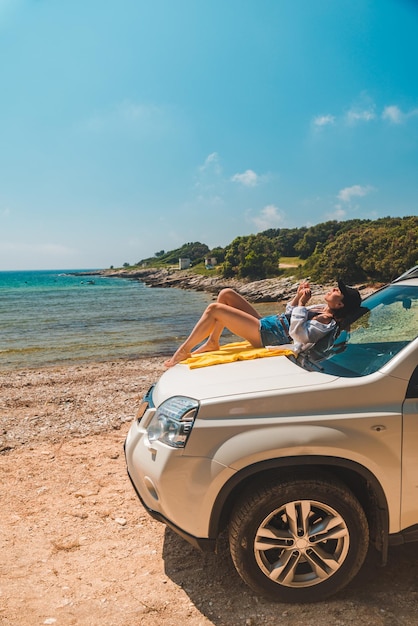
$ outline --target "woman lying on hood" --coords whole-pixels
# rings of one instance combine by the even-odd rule
[[[250,342],[254,348],[282,345],[294,343],[299,350],[309,348],[323,337],[334,330],[350,315],[361,307],[361,297],[358,291],[338,280],[338,285],[325,294],[323,304],[306,306],[311,297],[311,290],[308,282],[301,282],[293,299],[287,305],[285,313],[262,317],[248,301],[232,289],[223,289],[219,294],[216,302],[209,304],[188,337],[171,358],[164,362],[167,367],[171,367],[195,354],[219,349],[219,340],[224,328]],[[205,343],[192,352],[193,348],[206,339]]]

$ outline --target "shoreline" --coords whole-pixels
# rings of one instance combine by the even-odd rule
[[[299,283],[294,276],[272,278],[248,282],[236,279],[224,279],[215,275],[207,276],[198,275],[191,270],[165,269],[149,268],[137,269],[126,268],[122,269],[81,270],[71,272],[71,275],[79,277],[92,276],[109,277],[141,282],[149,288],[171,288],[206,293],[214,299],[223,288],[231,288],[235,290],[260,309],[261,315],[267,315],[274,312],[273,308],[276,302],[279,309],[293,297]],[[70,359],[63,361],[27,364],[16,364],[0,365],[0,374],[10,375],[17,372],[33,372],[57,368],[86,367],[96,364],[107,364],[117,361],[121,363],[130,362],[141,362],[148,359],[158,359],[162,360],[174,350],[163,350],[157,348],[143,355],[139,353],[134,355],[126,356],[105,354],[83,359]],[[311,303],[316,304],[322,302],[324,293],[333,285],[311,283],[312,294]],[[374,291],[376,286],[363,285],[355,285],[361,292],[363,297]]]
[[[254,281],[245,281],[237,279],[227,279],[216,276],[206,276],[195,274],[193,270],[163,269],[154,268],[128,269],[108,269],[98,270],[91,273],[80,273],[80,275],[95,275],[107,277],[115,277],[139,281],[151,288],[175,288],[205,292],[215,296],[224,288],[233,288],[252,303],[267,303],[282,302],[292,298],[300,281],[293,276],[262,279]],[[312,303],[316,302],[333,283],[311,283],[312,293]],[[364,296],[374,291],[377,287],[364,283],[354,285]]]
[[[182,270],[171,268],[156,268],[128,269],[109,269],[97,270],[93,272],[83,272],[79,275],[92,275],[121,278],[140,281],[150,288],[176,288],[195,291],[202,291],[214,295],[224,288],[233,288],[252,302],[268,303],[286,299],[297,281],[292,277],[281,277],[251,281],[250,282],[232,278],[228,279],[217,276],[206,276],[194,273],[193,270],[187,269]]]

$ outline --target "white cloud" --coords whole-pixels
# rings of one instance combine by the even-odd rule
[[[219,206],[223,203],[224,181],[222,177],[222,169],[218,152],[211,152],[205,159],[204,163],[197,168],[194,185],[194,193],[197,194],[193,200],[194,204],[197,204],[202,207],[210,207]]]
[[[340,221],[345,219],[346,215],[346,211],[340,204],[336,204],[333,211],[327,214],[327,219]]]
[[[199,165],[198,170],[201,175],[205,174],[204,178],[206,179],[211,176],[215,176],[216,177],[220,176],[222,172],[222,168],[220,163],[219,154],[216,152],[211,152],[206,158],[203,165]],[[199,181],[198,184],[199,187]]]
[[[389,105],[384,107],[382,113],[377,114],[375,105],[366,95],[362,95],[361,100],[366,101],[361,105],[351,107],[346,113],[344,119],[348,125],[355,125],[359,123],[367,123],[380,118],[385,121],[398,125],[405,122],[412,117],[418,116],[418,107],[407,111],[402,111],[398,105]],[[334,125],[338,122],[337,117],[331,114],[318,116],[313,119],[313,126],[317,129],[321,129],[327,126]]]
[[[349,124],[354,124],[358,122],[368,122],[373,120],[377,117],[373,107],[368,109],[350,109],[346,115],[346,119]]]
[[[199,171],[204,172],[208,171],[208,170],[212,171],[217,174],[220,174],[221,170],[219,160],[219,156],[217,152],[211,152],[206,158],[203,165],[199,166]]]
[[[398,125],[405,122],[409,119],[418,115],[418,108],[414,108],[408,111],[404,111],[396,104],[385,106],[380,114],[376,112],[376,105],[364,92],[359,98],[359,103],[354,105],[347,111],[342,119],[347,124],[352,126],[361,123],[368,123],[374,120],[381,119],[390,123]],[[317,116],[313,118],[312,124],[315,129],[319,130],[328,126],[335,125],[340,121],[338,117],[332,114],[326,114]]]
[[[219,156],[217,152],[214,152],[209,154],[205,161],[205,165],[219,160]]]
[[[329,115],[324,115],[315,117],[313,122],[314,126],[321,128],[330,125],[334,125],[335,123],[335,116],[328,114]]]
[[[253,187],[257,185],[259,181],[259,176],[252,170],[249,169],[241,174],[236,174],[232,176],[231,181],[240,183],[245,186],[249,187]]]
[[[272,228],[278,228],[283,223],[284,219],[284,214],[279,208],[274,205],[267,205],[260,211],[259,215],[254,217],[250,217],[250,221],[256,226],[259,231],[263,231]]]
[[[418,115],[418,109],[412,109],[408,112],[404,112],[396,105],[391,105],[385,107],[382,114],[382,119],[386,120],[394,124],[400,124],[406,121],[407,119]]]
[[[345,120],[347,124],[352,125],[360,123],[367,123],[376,119],[376,106],[372,98],[368,95],[367,91],[363,91],[358,96],[345,114]]]
[[[11,213],[10,209],[6,207],[7,208],[1,209],[0,210],[0,216],[4,217],[8,217]]]
[[[399,107],[395,105],[386,106],[383,111],[382,115],[382,119],[387,120],[395,124],[399,124],[403,122],[404,116],[402,112]]]
[[[342,189],[338,194],[338,199],[344,202],[350,202],[353,197],[362,197],[366,195],[372,191],[374,187],[368,186],[355,185]]]

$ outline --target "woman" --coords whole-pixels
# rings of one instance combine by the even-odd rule
[[[189,336],[170,359],[165,362],[166,367],[171,367],[190,356],[194,347],[207,338],[206,342],[192,353],[196,354],[219,349],[219,342],[222,332],[225,327],[234,334],[247,340],[255,348],[293,343],[300,349],[306,349],[330,332],[348,316],[361,307],[361,297],[357,290],[347,286],[339,279],[338,286],[330,290],[324,297],[325,302],[321,305],[306,306],[311,297],[311,290],[308,282],[303,282],[299,285],[295,296],[287,306],[284,314],[261,317],[254,307],[235,291],[228,288],[221,291],[215,303],[209,304]]]

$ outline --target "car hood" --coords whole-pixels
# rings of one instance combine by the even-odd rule
[[[164,373],[157,383],[153,391],[153,402],[157,406],[169,397],[180,395],[192,397],[200,401],[236,395],[250,395],[269,392],[313,386],[326,385],[336,380],[336,377],[318,372],[307,371],[286,356],[275,356],[277,357],[260,358],[248,361],[242,361],[190,369],[188,365],[177,365]]]

